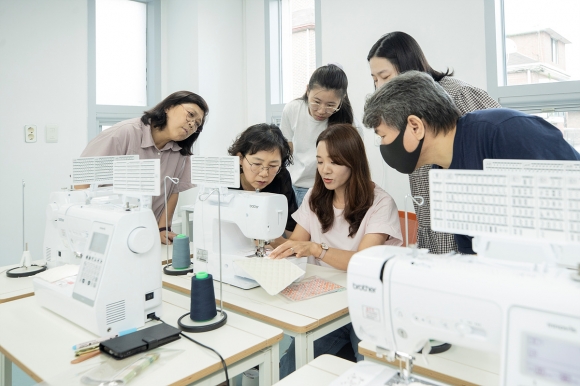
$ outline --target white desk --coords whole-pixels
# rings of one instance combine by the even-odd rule
[[[293,386],[297,385],[306,386],[321,386],[329,384],[356,364],[357,363],[352,362],[330,355],[321,355],[301,368],[292,373],[276,384],[276,386]]]
[[[20,266],[20,263],[8,266],[0,267],[0,304],[3,303],[31,296],[34,294],[32,281],[35,276],[16,278],[10,278],[6,276],[6,271]],[[34,264],[42,264],[42,261],[35,261]]]
[[[6,275],[6,270],[20,266],[20,263],[8,266],[0,267],[0,304],[27,297],[34,295],[33,280],[35,276],[24,277],[20,278],[8,278]],[[160,259],[162,265],[166,265],[166,254],[168,253],[170,264],[172,260],[172,246],[168,247],[162,244]],[[45,263],[44,262],[40,260],[32,263],[40,265]]]
[[[87,331],[37,304],[34,296],[0,305],[0,353],[5,356],[3,363],[13,362],[35,380],[39,382],[44,380],[60,386],[69,374],[77,374],[86,368],[95,366],[104,361],[115,361],[104,354],[75,365],[69,363],[75,357],[71,348],[74,344],[96,337]],[[219,329],[209,332],[197,334],[188,334],[198,341],[215,349],[223,356],[228,366],[228,371],[231,378],[256,365],[260,365],[260,385],[268,385],[278,380],[278,361],[279,355],[278,342],[283,338],[280,330],[229,311],[227,324]],[[184,385],[192,383],[210,386],[216,385],[225,379],[219,358],[213,353],[181,337],[181,339],[161,347],[184,351],[163,365],[151,368],[131,382],[132,385]],[[175,326],[179,317],[189,311],[189,298],[169,291],[163,290],[164,313],[162,320]],[[147,326],[155,324],[151,321]]]
[[[428,356],[429,365],[425,362],[421,354],[416,354],[414,363],[413,372],[420,375],[442,382],[453,385],[471,386],[480,385],[484,385],[488,386],[499,385],[500,357],[492,354],[454,346],[451,349],[443,353]],[[398,362],[389,362],[385,359],[377,357],[374,345],[367,341],[360,341],[358,350],[365,358],[365,360],[370,360],[378,363],[385,364],[398,368]]]
[[[349,323],[348,304],[347,292],[345,291],[324,295],[303,301],[295,302],[288,301],[280,295],[272,296],[260,287],[249,290],[245,290],[225,284],[223,285],[224,307],[269,324],[283,329],[284,333],[295,338],[296,364],[297,369],[314,359],[314,352],[313,345],[315,340]],[[346,287],[346,273],[335,269],[322,267],[308,264],[306,273],[306,277],[316,275],[330,281]],[[183,276],[171,276],[163,274],[163,287],[190,295],[191,275]],[[219,299],[219,282],[214,282],[215,294]],[[215,303],[219,303],[218,298]]]

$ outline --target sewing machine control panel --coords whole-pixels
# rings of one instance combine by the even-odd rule
[[[90,239],[85,255],[82,261],[76,281],[74,292],[78,296],[80,296],[90,301],[94,301],[97,293],[99,282],[101,278],[105,263],[107,254],[112,237],[114,228],[113,225],[96,222],[94,222],[92,228]]]
[[[572,317],[519,307],[514,307],[509,314],[508,339],[504,355],[506,363],[505,385],[530,385],[539,386],[559,384],[572,385],[580,385],[580,319]],[[570,303],[570,308],[578,306]]]

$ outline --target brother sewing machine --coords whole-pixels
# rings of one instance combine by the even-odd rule
[[[266,256],[265,246],[267,242],[281,236],[285,229],[288,211],[287,198],[283,195],[278,194],[231,190],[226,187],[239,187],[239,157],[192,157],[192,182],[205,184],[200,188],[194,209],[193,232],[193,249],[195,258],[194,272],[205,271],[213,275],[214,279],[219,279],[219,256],[221,247],[222,263],[222,282],[246,289],[260,286],[244,271],[233,262],[240,259]],[[305,267],[307,258],[291,259],[298,266]],[[219,220],[221,217],[221,246],[220,241]]]
[[[73,203],[61,204],[59,220],[64,224],[60,229],[67,233],[76,232],[80,241],[85,240],[82,233],[86,233],[86,240],[75,245],[75,259],[80,260],[80,266],[63,266],[50,269],[43,275],[34,279],[35,294],[39,304],[59,314],[86,329],[101,336],[143,326],[149,314],[161,315],[161,291],[160,248],[157,222],[149,205],[131,207],[126,201],[125,204],[97,204]],[[144,160],[140,161],[114,161],[113,189],[116,194],[149,196],[144,202],[150,202],[150,196],[159,194],[159,160]],[[68,272],[64,278],[59,272]]]
[[[390,359],[399,358],[407,368],[398,372],[384,366],[360,363],[337,380],[333,385],[348,385],[349,380],[358,379],[360,385],[439,384],[411,374],[413,358],[419,350],[429,351],[429,339],[436,339],[457,346],[498,354],[501,360],[500,385],[560,385],[580,384],[580,279],[576,271],[567,268],[580,260],[580,180],[577,174],[529,174],[495,171],[457,171],[433,170],[430,177],[431,187],[432,226],[435,230],[484,236],[485,256],[445,256],[431,255],[421,250],[383,246],[372,247],[354,255],[349,264],[347,280],[350,316],[357,336],[376,345],[376,352]],[[543,257],[536,251],[532,257],[525,245],[530,242],[541,251],[552,251]],[[502,245],[510,245],[511,256],[490,245],[498,242]]]

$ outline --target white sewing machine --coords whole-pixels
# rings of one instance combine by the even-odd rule
[[[286,196],[278,194],[221,189],[220,194],[221,208],[219,208],[217,191],[210,195],[208,190],[199,193],[194,210],[193,230],[194,234],[193,242],[195,261],[194,268],[195,272],[206,271],[213,275],[214,280],[219,280],[219,248],[218,207],[221,212],[222,264],[222,282],[242,288],[249,289],[260,285],[234,263],[235,260],[246,258],[265,257],[264,245],[267,241],[280,237],[283,233],[286,225],[288,208]],[[295,264],[305,267],[307,258],[291,259]]]
[[[359,385],[383,385],[387,374],[402,378],[402,383],[409,382],[413,355],[420,350],[427,350],[431,338],[457,346],[498,354],[501,360],[500,385],[531,385],[535,386],[580,384],[580,277],[576,271],[569,269],[580,261],[580,180],[577,173],[534,173],[499,171],[463,171],[433,170],[430,174],[431,188],[431,223],[434,230],[478,236],[473,244],[479,256],[451,256],[429,255],[425,251],[382,246],[369,248],[354,255],[349,264],[347,279],[350,315],[357,337],[375,343],[377,352],[391,359],[398,357],[407,364],[407,369],[398,374],[365,364],[360,366],[361,374],[366,371],[368,382]],[[353,375],[357,367],[337,381],[336,386]]]
[[[433,339],[472,349],[498,353],[502,359],[500,379],[502,385],[547,385],[549,381],[567,378],[580,380],[580,293],[580,282],[571,279],[571,271],[560,267],[550,267],[543,271],[525,270],[502,265],[484,263],[465,257],[446,257],[418,253],[408,248],[376,246],[355,254],[349,263],[347,283],[350,315],[357,337],[377,344],[377,351],[393,359],[398,352],[401,358],[414,355]]]
[[[139,160],[137,155],[123,156],[86,157],[73,159],[72,185],[91,185],[89,189],[74,190],[66,188],[51,193],[46,210],[46,217],[45,232],[43,244],[44,258],[49,269],[64,264],[79,264],[81,255],[88,240],[90,228],[90,221],[81,221],[73,224],[73,219],[69,217],[67,222],[66,211],[70,204],[110,203],[122,204],[122,197],[114,192],[112,186],[104,187],[99,187],[98,184],[113,184],[113,167],[114,161],[133,160]]]
[[[78,233],[78,240],[88,240],[77,245],[80,263],[79,267],[67,265],[50,269],[33,280],[36,298],[41,305],[98,335],[103,336],[143,326],[149,314],[161,315],[161,274],[159,263],[161,248],[158,239],[158,225],[151,209],[114,204],[64,204],[59,211],[66,232]],[[143,160],[139,161],[115,161],[115,172],[135,177],[139,182],[132,188],[114,188],[119,193],[128,193],[131,189],[144,195],[159,195],[159,160]],[[156,183],[150,183],[152,178]]]

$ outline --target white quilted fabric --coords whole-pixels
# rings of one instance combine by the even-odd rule
[[[305,271],[298,267],[297,265],[290,262],[285,259],[273,260],[266,258],[248,258],[234,261],[236,265],[242,269],[265,289],[268,294],[272,295],[276,295],[297,279],[304,275]]]

